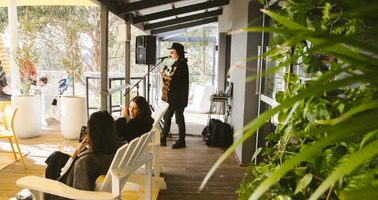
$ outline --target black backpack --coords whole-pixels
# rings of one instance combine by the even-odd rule
[[[221,123],[223,122],[217,119],[212,118],[211,120],[210,118],[209,124],[205,127],[204,128],[201,134],[203,135],[203,141],[208,141],[211,135],[211,130],[213,129],[214,125],[214,124]]]
[[[228,123],[223,123],[222,121],[215,119],[211,119],[209,125],[203,130],[204,139],[202,140],[206,141],[206,145],[210,147],[220,147],[225,150],[230,146],[233,144],[233,136],[232,132],[231,127]],[[205,131],[207,135],[204,135]]]

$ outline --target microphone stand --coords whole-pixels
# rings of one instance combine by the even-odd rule
[[[160,62],[157,64],[149,71],[136,83],[123,95],[125,96],[135,87],[137,87],[137,96],[139,96],[139,83],[148,75],[159,65],[161,65],[159,64],[165,60],[163,59],[169,58],[167,57],[162,57]]]

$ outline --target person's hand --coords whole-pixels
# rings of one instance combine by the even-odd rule
[[[72,159],[79,155],[80,152],[89,145],[89,138],[87,137],[85,137],[78,147],[76,149],[72,156]]]
[[[129,108],[125,106],[124,106],[122,110],[121,116],[124,117],[126,117],[127,113],[128,115],[129,109]]]
[[[171,80],[170,76],[165,75],[160,72],[159,75],[161,77],[164,79],[166,79]]]

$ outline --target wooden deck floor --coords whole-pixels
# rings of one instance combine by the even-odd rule
[[[202,130],[206,123],[207,115],[186,111],[185,113],[187,129],[187,134],[186,141],[187,147],[182,149],[173,149],[170,147],[177,137],[177,127],[173,121],[172,128],[173,137],[167,141],[168,147],[161,147],[161,165],[163,170],[161,176],[165,177],[168,189],[159,193],[158,200],[186,199],[190,200],[194,199],[198,200],[207,199],[237,199],[238,195],[234,192],[239,188],[239,184],[247,169],[246,167],[240,167],[233,155],[229,156],[227,160],[217,170],[202,192],[197,192],[200,184],[211,167],[224,151],[219,148],[210,148],[205,145],[200,136]],[[57,150],[56,144],[65,140],[60,131],[60,122],[53,120],[49,120],[49,126],[42,129],[39,137],[28,139],[18,139],[23,153],[31,152],[25,158],[27,169],[23,169],[21,161],[18,161],[0,171],[0,200],[6,200],[11,199],[17,195],[22,189],[16,185],[16,181],[20,178],[27,175],[33,175],[42,176],[44,173],[45,165],[44,161],[51,152]],[[2,139],[0,142],[0,152],[11,152],[10,146],[7,140]],[[71,140],[72,146],[77,147],[79,143],[75,140]]]

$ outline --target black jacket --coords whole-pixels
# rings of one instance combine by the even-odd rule
[[[176,62],[173,63],[171,67],[171,71],[174,70],[174,72],[171,76],[172,79],[170,80],[167,95],[168,96],[167,103],[169,103],[170,107],[174,109],[181,109],[187,107],[188,102],[189,88],[189,72],[186,58],[181,59],[180,57]]]
[[[136,138],[150,131],[152,127],[152,123],[147,119],[136,117],[132,119],[127,122],[126,118],[124,117],[120,117],[115,121],[116,123],[117,135],[122,138],[123,141],[127,141],[129,142],[135,138]]]

